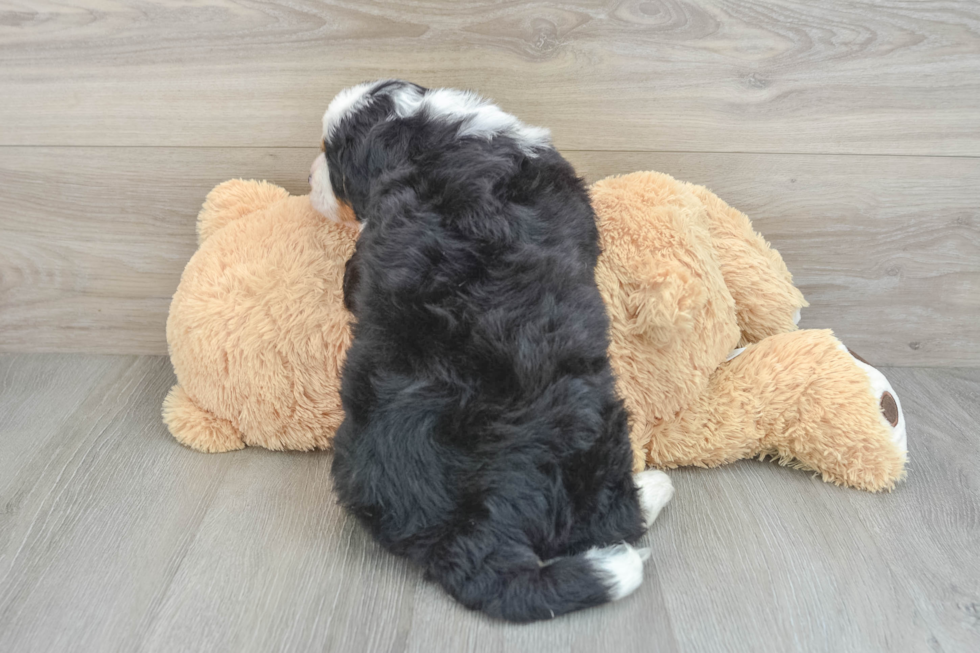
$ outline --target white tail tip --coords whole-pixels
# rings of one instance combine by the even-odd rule
[[[643,563],[645,558],[640,551],[645,551],[648,558],[649,550],[638,550],[627,544],[621,543],[612,546],[592,549],[585,553],[585,556],[603,583],[607,588],[610,600],[619,600],[630,594],[638,588],[643,578]]]

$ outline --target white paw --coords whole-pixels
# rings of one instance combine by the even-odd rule
[[[649,549],[636,549],[625,542],[611,546],[591,549],[584,554],[602,583],[606,586],[610,600],[618,600],[628,595],[638,588],[643,578],[643,562],[649,555]]]
[[[661,471],[654,469],[649,469],[634,475],[634,482],[637,486],[639,500],[644,520],[644,528],[649,528],[656,519],[664,506],[670,501],[674,494],[674,488],[668,475]]]
[[[870,381],[872,392],[878,402],[880,409],[879,416],[882,422],[889,430],[892,436],[892,440],[901,452],[907,452],[906,426],[904,416],[898,396],[884,375],[879,371],[856,356],[842,344],[838,346],[850,354],[855,363],[865,372]]]

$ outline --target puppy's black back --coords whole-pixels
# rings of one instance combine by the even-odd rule
[[[345,420],[335,439],[334,477],[341,502],[360,518],[383,545],[420,563],[460,601],[495,616],[518,621],[545,618],[609,600],[618,591],[592,548],[637,539],[643,528],[632,477],[626,411],[616,393],[607,354],[607,317],[593,277],[599,249],[596,225],[586,190],[568,163],[550,146],[529,152],[519,139],[504,135],[487,138],[459,136],[460,125],[421,114],[403,119],[362,118],[328,155],[338,197],[350,202],[364,226],[345,286],[356,320],[341,383]]]

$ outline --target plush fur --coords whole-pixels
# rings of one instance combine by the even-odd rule
[[[597,278],[611,316],[611,353],[620,391],[633,417],[631,433],[635,470],[647,465],[668,468],[691,465],[711,467],[750,457],[771,457],[782,464],[818,471],[826,481],[873,491],[892,488],[904,474],[906,451],[903,419],[894,425],[882,418],[884,395],[898,396],[879,372],[855,359],[829,331],[796,331],[800,309],[807,305],[778,253],[753,231],[748,218],[702,187],[681,183],[662,173],[642,172],[599,181],[590,190],[599,220],[604,253],[597,268]],[[735,348],[742,352],[730,359]]]
[[[339,377],[345,351],[350,344],[349,317],[342,307],[343,261],[353,253],[357,229],[349,212],[329,220],[312,209],[307,197],[290,197],[284,190],[271,184],[233,180],[219,185],[209,195],[198,217],[199,250],[184,269],[180,286],[171,304],[166,330],[171,360],[180,382],[167,396],[162,413],[172,433],[183,443],[206,452],[237,450],[248,444],[270,448],[306,450],[328,446],[343,417],[339,397]]]
[[[544,619],[619,598],[634,590],[642,577],[642,559],[629,545],[644,533],[645,519],[633,477],[627,412],[617,392],[608,354],[608,319],[593,275],[599,251],[596,221],[586,189],[569,164],[545,140],[526,141],[534,131],[473,95],[441,89],[430,103],[427,90],[401,82],[381,82],[352,102],[343,94],[344,113],[329,109],[325,121],[325,156],[332,189],[339,203],[348,203],[364,226],[347,271],[346,298],[354,316],[353,339],[343,370],[341,394],[345,416],[334,441],[333,477],[339,500],[388,549],[413,560],[462,604],[512,622]],[[407,93],[418,101],[410,113],[395,102]]]
[[[881,398],[884,391],[895,393],[889,386],[869,392],[870,376],[829,330],[804,330],[773,335],[747,347],[741,354],[722,364],[709,379],[708,387],[683,411],[656,424],[651,430],[649,454],[663,469],[693,464],[704,467],[713,467],[746,458],[771,457],[781,464],[818,471],[825,481],[874,491],[892,487],[904,474],[906,455],[903,429],[895,428],[882,417]]]

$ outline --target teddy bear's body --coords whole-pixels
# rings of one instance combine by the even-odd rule
[[[829,331],[797,331],[795,325],[804,301],[778,253],[753,231],[748,219],[706,190],[657,173],[637,173],[600,181],[591,188],[603,249],[595,274],[610,316],[610,357],[618,378],[617,386],[631,412],[634,467],[715,466],[743,458],[770,455],[782,463],[819,471],[825,480],[869,490],[890,489],[903,473],[905,458],[904,422],[896,396],[880,373],[850,355]],[[312,209],[306,197],[294,197],[272,184],[235,180],[212,190],[197,221],[201,246],[187,266],[172,304],[166,332],[178,381],[164,403],[164,418],[176,439],[201,451],[226,451],[250,445],[276,449],[325,449],[342,418],[338,392],[340,370],[351,335],[342,295],[344,267],[355,246],[358,230],[350,215],[331,221]]]
[[[715,466],[750,457],[771,455],[781,462],[820,471],[826,480],[871,490],[891,487],[904,468],[904,424],[890,425],[881,415],[880,400],[891,388],[877,370],[863,368],[829,331],[796,330],[801,309],[807,305],[778,253],[753,230],[749,219],[703,187],[687,184],[660,173],[642,172],[598,181],[591,189],[604,250],[595,274],[611,317],[610,353],[632,421],[634,467]]]

